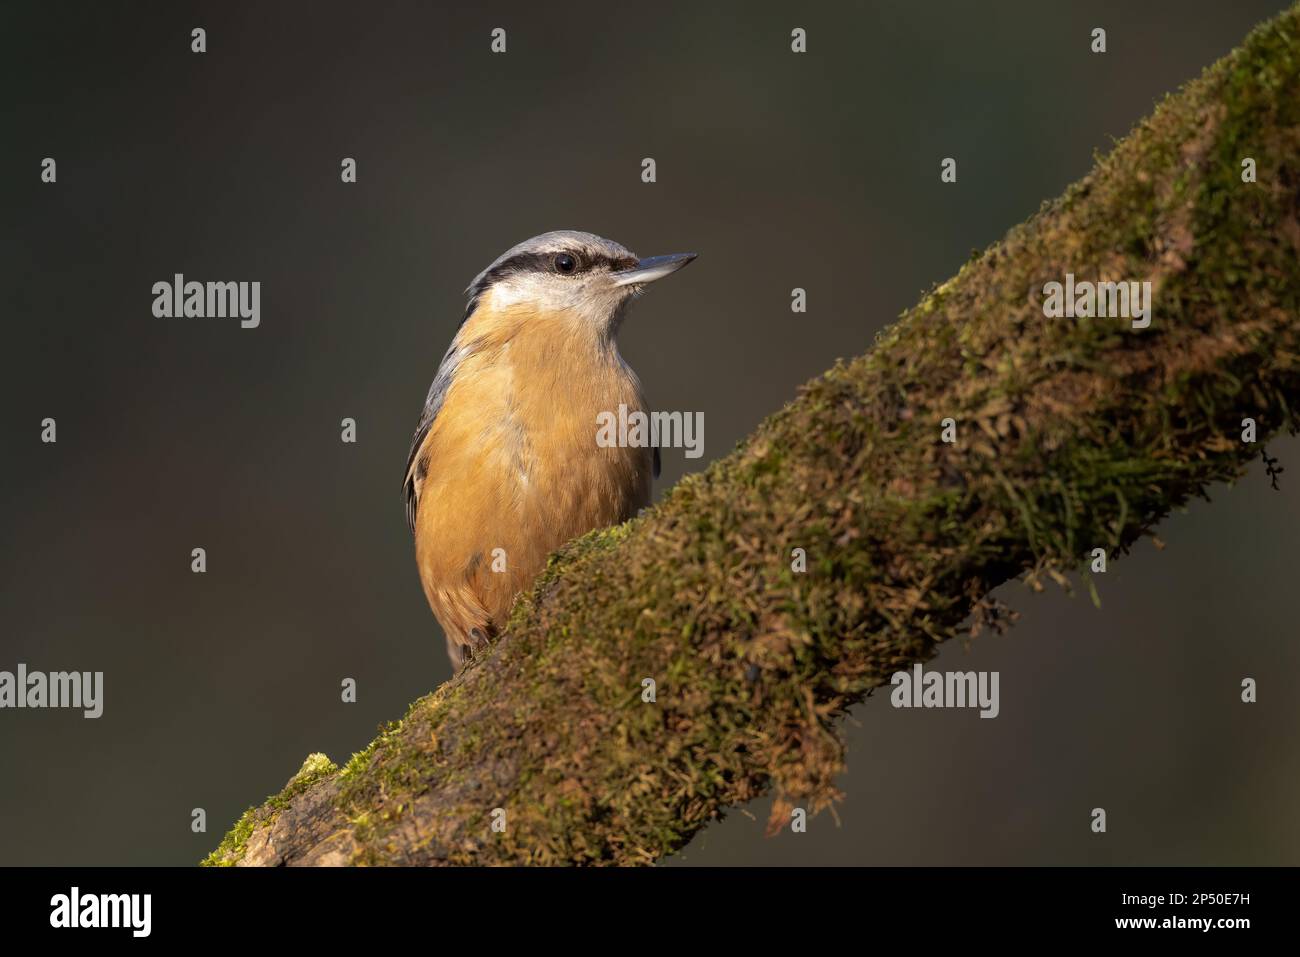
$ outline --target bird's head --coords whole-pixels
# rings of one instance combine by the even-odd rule
[[[590,233],[571,230],[558,230],[538,235],[507,250],[477,276],[466,290],[469,300],[465,316],[467,320],[482,307],[494,312],[522,310],[544,315],[567,316],[601,337],[612,336],[621,320],[626,304],[653,282],[675,272],[695,258],[694,252],[639,258],[622,245]]]

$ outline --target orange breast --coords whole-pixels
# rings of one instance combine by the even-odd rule
[[[599,448],[596,441],[598,413],[616,412],[621,402],[631,411],[644,408],[638,382],[611,348],[605,349],[573,316],[527,314],[517,307],[493,314],[479,309],[461,334],[475,345],[457,368],[445,401],[420,450],[428,469],[420,490],[415,529],[416,555],[421,578],[431,607],[451,639],[485,625],[490,634],[504,624],[515,595],[533,582],[550,551],[591,529],[625,521],[650,502],[651,449]]]

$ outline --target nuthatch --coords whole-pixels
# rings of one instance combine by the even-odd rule
[[[602,447],[596,442],[598,415],[625,405],[629,411],[645,411],[640,381],[618,353],[615,336],[629,302],[650,283],[676,271],[696,257],[688,253],[640,259],[619,244],[583,231],[552,231],[528,240],[502,254],[469,284],[466,314],[433,380],[410,450],[403,488],[421,582],[432,610],[444,630],[453,667],[457,669],[502,629],[516,593],[531,584],[553,549],[588,530],[626,521],[650,502],[652,476],[658,476],[658,449]]]

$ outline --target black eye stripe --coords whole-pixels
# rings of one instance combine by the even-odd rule
[[[527,272],[542,272],[549,271],[554,255],[547,253],[522,253],[508,259],[490,271],[487,277],[488,285],[497,280],[510,275]]]
[[[473,312],[484,292],[495,283],[512,275],[531,272],[552,273],[568,276],[577,275],[602,264],[613,270],[629,268],[637,262],[634,258],[613,260],[602,254],[583,253],[561,249],[547,253],[533,252],[520,253],[498,264],[486,273],[468,292],[468,302],[462,325]],[[555,267],[556,257],[566,253],[575,259],[575,267],[570,273],[560,273]]]
[[[494,282],[511,275],[529,272],[553,272],[558,256],[567,255],[573,258],[576,272],[586,269],[591,263],[591,259],[574,252],[560,250],[555,252],[545,253],[522,253],[510,258],[492,269],[484,278],[483,288],[487,288]]]

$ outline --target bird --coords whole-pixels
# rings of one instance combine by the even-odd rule
[[[579,230],[553,230],[521,242],[500,255],[468,284],[465,314],[433,378],[409,450],[403,488],[419,577],[429,606],[443,630],[453,671],[458,672],[502,633],[515,596],[533,582],[553,550],[588,531],[627,521],[650,503],[653,479],[660,473],[657,447],[610,447],[597,441],[598,417],[625,405],[629,411],[647,411],[640,379],[619,354],[616,337],[630,303],[650,285],[694,261],[695,252],[641,258],[619,243]]]

